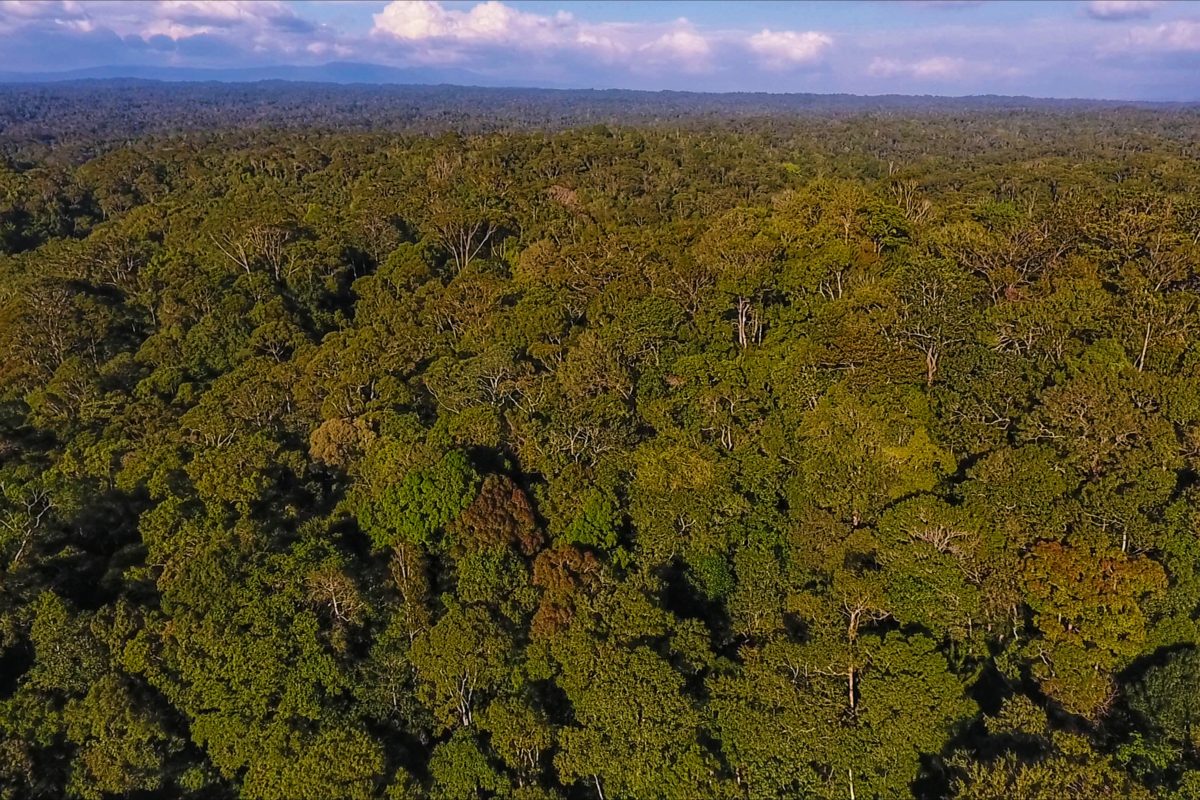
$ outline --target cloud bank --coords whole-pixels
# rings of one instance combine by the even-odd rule
[[[1095,19],[1106,20],[1123,20],[1148,17],[1157,9],[1165,4],[1160,0],[1093,0],[1086,5],[1087,13]]]
[[[435,0],[395,0],[374,16],[373,37],[399,44],[401,53],[426,62],[493,62],[504,56],[495,50],[520,53],[522,58],[548,59],[565,56],[592,59],[601,64],[642,71],[649,67],[693,73],[713,70],[717,57],[753,62],[767,69],[803,68],[817,64],[833,44],[831,35],[819,31],[767,30],[749,36],[735,31],[700,31],[684,17],[667,23],[595,23],[579,19],[564,9],[550,16],[520,11],[497,0],[488,0],[466,9],[450,8]]]
[[[1151,0],[1098,0],[1070,5],[1052,3],[1015,6],[969,0],[916,0],[823,6],[711,4],[632,7],[481,0],[395,0],[386,4],[302,3],[279,0],[156,0],[152,2],[54,0],[0,0],[0,38],[5,42],[4,70],[45,71],[117,64],[228,68],[352,61],[400,67],[458,70],[454,74],[510,84],[715,90],[973,94],[984,93],[1200,99],[1200,89],[1193,77],[1200,48],[1200,4]],[[695,18],[666,17],[684,10]]]

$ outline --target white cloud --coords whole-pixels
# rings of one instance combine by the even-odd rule
[[[1128,43],[1124,49],[1150,54],[1175,53],[1200,53],[1200,21],[1192,20],[1176,20],[1155,26],[1135,27],[1129,32]]]
[[[598,22],[568,2],[517,3],[512,0],[420,0],[337,5],[337,13],[316,14],[312,5],[292,0],[86,0],[0,0],[0,39],[4,55],[0,70],[37,71],[126,63],[190,66],[251,66],[349,60],[400,66],[451,63],[491,81],[529,84],[725,90],[761,88],[870,92],[885,84],[893,91],[993,91],[999,88],[1043,95],[1195,97],[1194,71],[1200,51],[1200,16],[1167,12],[1167,2],[1115,0],[1052,6],[1028,19],[986,24],[970,12],[925,12],[929,25],[895,26],[866,19],[841,35],[813,30],[771,29],[750,7],[733,4],[723,23],[700,25],[643,13],[616,22],[616,10]],[[871,8],[884,16],[979,6],[978,0],[881,0]],[[1088,17],[1129,23],[1075,24]]]
[[[357,51],[354,47],[337,41],[313,41],[303,45],[304,52],[323,59],[328,58],[346,59],[355,56]]]
[[[291,12],[277,0],[266,0],[266,2],[247,2],[243,0],[159,0],[154,6],[154,14],[164,18],[174,19],[200,25],[207,24],[216,27],[230,27],[254,18],[285,15]]]
[[[75,0],[0,0],[0,30],[6,30],[29,25],[52,25],[85,32],[92,29],[92,24],[83,5]]]
[[[123,2],[116,0],[33,2],[26,0],[0,0],[0,33],[8,43],[20,43],[18,63],[42,70],[141,61],[200,66],[227,66],[231,64],[310,61],[318,57],[346,57],[355,52],[351,38],[302,17],[283,0],[157,0],[153,2]],[[38,41],[52,47],[57,56],[40,57]]]
[[[38,0],[0,0],[0,24],[12,27],[54,25],[82,32],[105,30],[121,36],[151,37],[164,36],[177,40],[203,35],[236,33],[242,37],[269,34],[313,34],[317,27],[301,18],[281,0],[156,0],[152,2],[125,3],[101,0],[85,4],[76,0],[45,2]]]
[[[196,36],[231,32],[237,29],[263,35],[270,33],[306,33],[312,31],[312,26],[297,16],[291,8],[278,0],[161,0],[141,7],[145,14],[125,19],[117,15],[112,15],[113,29],[120,33],[135,33],[144,37],[162,35],[177,40]]]
[[[646,66],[689,72],[705,71],[712,67],[713,42],[683,19],[668,24],[588,23],[563,10],[551,15],[521,11],[496,0],[486,0],[467,9],[449,8],[437,0],[394,0],[374,17],[373,36],[405,45],[404,55],[426,63],[466,61],[475,56],[495,56],[494,48],[504,48],[542,58],[583,56],[610,65],[622,65],[637,69]]]
[[[648,57],[650,62],[658,65],[673,66],[685,72],[702,72],[711,69],[712,46],[707,39],[686,25],[686,21],[681,21],[682,26],[666,33],[638,47],[639,54]]]
[[[434,0],[393,0],[380,13],[373,16],[375,32],[410,41],[441,39],[452,41],[532,46],[563,43],[577,26],[570,13],[560,11],[552,17],[519,11],[496,0],[480,3],[465,11],[447,8]]]
[[[764,66],[770,69],[785,69],[789,67],[811,64],[819,61],[833,45],[833,40],[828,34],[812,31],[774,31],[765,28],[747,39],[747,44],[751,50],[759,56]]]
[[[579,48],[597,57],[606,62],[612,62],[620,58],[626,57],[629,52],[629,48],[625,43],[621,34],[617,30],[607,31],[600,26],[583,26],[575,33],[574,42]]]
[[[1087,13],[1094,18],[1102,20],[1119,20],[1148,17],[1152,12],[1165,4],[1160,0],[1091,0],[1086,7]]]
[[[752,35],[735,29],[702,31],[683,18],[668,22],[592,23],[562,11],[551,15],[519,10],[499,0],[487,0],[468,7],[452,7],[438,0],[394,0],[374,16],[373,37],[403,46],[398,56],[424,63],[488,61],[511,57],[511,53],[497,53],[496,48],[523,53],[538,59],[587,58],[609,67],[622,67],[637,72],[704,73],[741,61],[748,50],[759,67],[771,70],[784,70],[820,63],[834,44],[831,35],[815,31],[772,30],[767,27]]]
[[[942,82],[952,82],[985,77],[1013,77],[1021,74],[1021,70],[1014,67],[999,67],[988,64],[970,61],[960,57],[940,56],[907,60],[879,57],[874,58],[868,67],[867,74],[876,78],[906,78]]]
[[[73,15],[82,13],[82,8],[79,3],[71,0],[0,0],[0,16],[10,16],[30,19],[39,18],[52,18],[64,15]]]
[[[895,59],[876,57],[868,67],[868,74],[874,77],[889,78],[898,76],[945,80],[963,76],[966,71],[966,63],[964,59],[951,57],[940,56],[907,62]]]

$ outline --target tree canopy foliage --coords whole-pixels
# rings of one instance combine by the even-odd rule
[[[333,131],[358,95],[310,91],[311,123],[254,112],[238,87],[219,100],[241,123],[217,124],[207,86],[150,95],[173,127],[127,130],[111,104],[44,110],[45,88],[0,91],[6,160],[0,163],[0,798],[510,798],[514,800],[687,798],[1200,798],[1200,200],[1200,123],[1193,110],[933,102],[788,115],[741,98],[681,120],[680,105],[597,124],[559,95],[491,95],[530,102],[491,130],[470,90],[447,90],[401,126],[367,114],[355,130]],[[47,141],[30,131],[69,116],[76,126]]]

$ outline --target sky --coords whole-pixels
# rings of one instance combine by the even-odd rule
[[[299,1],[295,0],[93,0],[0,0],[0,72],[47,72],[115,65],[205,68],[232,68],[353,62],[426,69],[446,69],[509,85],[598,88],[946,95],[991,94],[1155,100],[1200,100],[1200,2],[1145,0],[1041,0],[1037,2],[949,0],[865,0],[858,2],[621,2],[494,0]]]

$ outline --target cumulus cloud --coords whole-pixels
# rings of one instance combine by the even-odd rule
[[[1161,0],[1091,0],[1086,7],[1087,13],[1093,18],[1106,21],[1148,17],[1158,8],[1165,4]]]
[[[0,25],[4,30],[28,25],[51,24],[77,29],[91,29],[85,24],[90,22],[84,6],[75,0],[0,0]]]
[[[818,62],[833,45],[833,38],[824,33],[813,31],[775,31],[765,28],[760,32],[753,35],[747,41],[749,48],[760,57],[761,63],[768,69],[778,70]]]
[[[711,57],[714,49],[707,39],[689,27],[681,27],[666,33],[639,47],[639,52],[647,56],[653,63],[675,65],[687,72],[703,72],[712,68]]]
[[[177,39],[208,34],[258,30],[309,35],[316,28],[280,0],[161,0],[141,3],[100,2],[84,3],[73,0],[0,0],[0,22],[13,26],[50,24],[84,30],[103,28],[121,35],[146,37],[164,35]]]
[[[465,11],[447,8],[434,0],[395,0],[374,16],[374,32],[409,41],[438,40],[541,46],[563,43],[578,26],[571,14],[561,11],[551,17],[519,11],[497,0],[488,0]]]
[[[12,68],[25,61],[67,54],[66,63],[54,63],[52,67],[63,68],[108,63],[122,63],[170,53],[195,65],[231,66],[231,62],[256,63],[282,58],[297,59],[320,54],[343,55],[351,53],[335,31],[307,20],[281,0],[157,0],[153,2],[118,2],[114,0],[96,0],[86,3],[69,0],[0,0],[0,30],[7,35]]]
[[[81,5],[73,0],[0,0],[0,15],[22,18],[51,18],[65,14],[78,13],[82,11]]]
[[[117,27],[132,28],[125,32],[145,36],[163,35],[175,40],[208,34],[229,34],[239,29],[255,34],[265,35],[270,33],[307,34],[314,30],[314,26],[296,15],[293,10],[278,0],[161,0],[149,8],[148,18],[144,22],[134,18],[131,25],[122,25],[120,18],[116,18]]]
[[[437,0],[394,0],[373,17],[372,36],[399,46],[399,54],[423,63],[468,62],[476,58],[490,61],[510,56],[512,50],[537,59],[584,57],[639,73],[649,69],[687,73],[707,72],[715,69],[720,55],[728,56],[730,61],[744,58],[747,49],[761,67],[775,71],[818,63],[834,43],[830,35],[815,31],[765,30],[749,36],[735,31],[702,32],[684,18],[668,23],[591,23],[562,10],[548,15],[519,10],[498,0],[487,0],[465,8],[450,7]]]
[[[977,0],[889,0],[872,6],[883,17],[921,14],[931,24],[898,26],[832,9],[826,23],[792,29],[764,27],[752,5],[727,4],[723,22],[699,24],[654,10],[617,21],[618,12],[605,12],[602,21],[570,3],[517,4],[511,0],[398,0],[373,4],[338,4],[336,10],[294,0],[0,0],[0,41],[4,41],[3,71],[41,71],[117,64],[230,68],[352,60],[414,69],[414,74],[464,83],[726,90],[841,91],[1006,91],[1052,95],[1193,98],[1200,45],[1200,19],[1185,4],[1107,0],[1071,5],[1046,4],[1046,10],[1023,20],[1009,14],[985,24],[972,12],[937,14],[929,10],[980,6]],[[1131,20],[1126,24],[1077,24],[1087,15],[1100,20]]]
[[[510,56],[513,51],[538,59],[587,57],[604,64],[639,69],[650,66],[686,72],[704,71],[712,67],[714,43],[684,18],[668,24],[590,23],[562,10],[550,15],[522,11],[497,0],[487,0],[465,9],[449,8],[437,0],[394,0],[373,17],[372,37],[402,46],[401,54],[422,62],[462,62],[477,58],[492,61]]]

